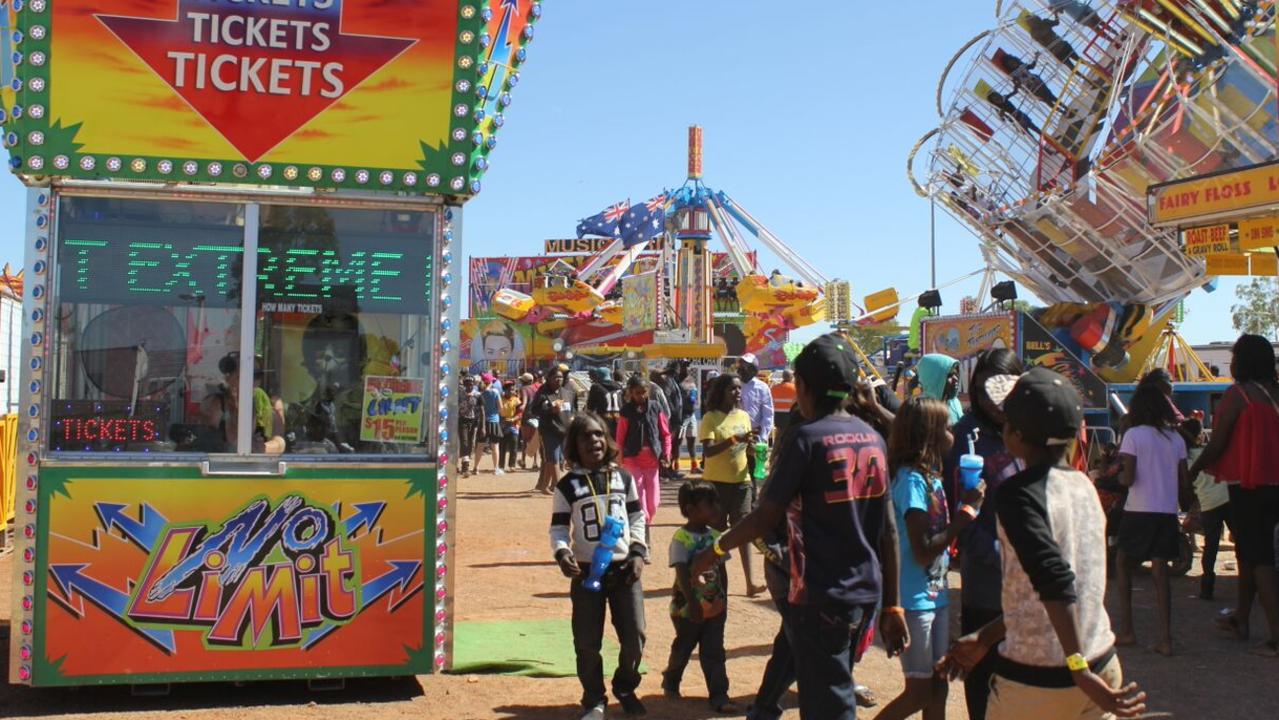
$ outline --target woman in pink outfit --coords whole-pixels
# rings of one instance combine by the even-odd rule
[[[667,417],[649,397],[649,383],[639,375],[633,375],[626,385],[626,401],[620,412],[615,438],[621,451],[621,463],[624,469],[633,476],[647,523],[651,522],[658,508],[660,499],[659,468],[670,455],[671,436]]]

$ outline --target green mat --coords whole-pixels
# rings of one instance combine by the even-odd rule
[[[545,620],[485,621],[460,622],[455,628],[453,673],[481,673],[518,675],[534,677],[571,677],[576,675],[575,657],[569,618]],[[606,678],[615,670],[618,645],[606,632],[602,649]]]

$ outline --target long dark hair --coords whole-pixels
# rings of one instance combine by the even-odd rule
[[[1237,340],[1232,349],[1231,369],[1233,378],[1237,383],[1258,382],[1264,384],[1273,384],[1277,382],[1276,359],[1274,349],[1270,341],[1261,336],[1252,334],[1243,334]]]
[[[947,448],[946,436],[950,419],[950,412],[946,403],[936,399],[917,396],[906,401],[895,416],[888,444],[888,459],[890,471],[894,477],[901,468],[913,468],[925,473],[940,473]]]
[[[593,422],[604,431],[605,441],[604,467],[615,462],[619,454],[618,447],[608,430],[609,426],[606,421],[597,414],[589,411],[584,411],[576,414],[571,421],[568,427],[563,449],[564,456],[574,465],[581,466],[581,458],[578,448],[578,439],[585,433],[587,424]]]
[[[1137,387],[1130,401],[1128,419],[1131,428],[1143,425],[1154,427],[1161,430],[1167,430],[1175,428],[1178,424],[1173,405],[1157,384],[1144,384]]]
[[[735,380],[739,380],[738,376],[733,373],[723,373],[714,378],[707,393],[706,408],[709,411],[715,411],[720,409]]]
[[[1020,375],[1023,371],[1023,363],[1013,350],[1005,348],[997,348],[984,351],[979,355],[975,366],[970,376],[969,390],[971,407],[971,411],[984,425],[999,425],[986,415],[979,401],[979,397],[988,397],[984,381],[996,375]]]
[[[1170,373],[1165,369],[1161,367],[1156,367],[1147,372],[1138,382],[1137,388],[1148,386],[1153,387],[1163,394],[1167,395],[1173,390],[1173,379]]]

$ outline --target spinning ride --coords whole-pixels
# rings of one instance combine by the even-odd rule
[[[928,132],[910,152],[907,175],[918,193],[933,200],[978,236],[987,265],[1012,277],[1048,303],[1083,303],[1079,317],[1102,305],[1100,333],[1107,341],[1119,327],[1128,327],[1112,346],[1129,346],[1157,327],[1175,302],[1211,280],[1202,261],[1183,252],[1177,230],[1153,228],[1147,221],[1146,192],[1151,184],[1254,164],[1276,155],[1275,3],[1241,0],[1018,0],[995,3],[996,25],[965,44],[946,67],[937,88],[938,127]],[[927,158],[922,176],[915,174],[915,160],[922,150]],[[1120,365],[1119,352],[1100,364]]]

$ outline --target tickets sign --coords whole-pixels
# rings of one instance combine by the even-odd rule
[[[373,189],[466,195],[476,192],[501,120],[539,8],[530,0],[185,0],[33,0],[19,6],[14,57],[17,98],[4,112],[12,168],[28,183],[48,175],[87,179],[110,178]]]
[[[386,376],[366,376],[365,381],[360,437],[362,441],[417,443],[421,436],[423,409],[425,394],[425,380],[421,378],[406,378]]]
[[[1230,226],[1225,224],[1202,227],[1190,228],[1184,231],[1184,253],[1188,256],[1196,257],[1208,255],[1214,253],[1223,253],[1231,251],[1229,236]]]

